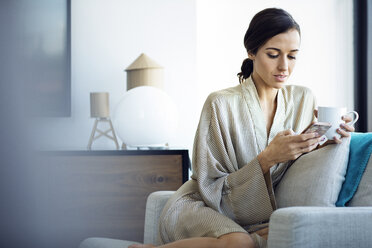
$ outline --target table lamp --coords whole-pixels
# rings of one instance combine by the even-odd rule
[[[171,98],[162,90],[163,86],[163,67],[145,54],[141,54],[131,65],[126,68],[127,76],[127,91],[123,96],[115,109],[113,117],[113,123],[119,137],[123,142],[122,148],[134,147],[138,149],[167,149],[169,146],[169,139],[175,134],[178,120],[176,107]]]

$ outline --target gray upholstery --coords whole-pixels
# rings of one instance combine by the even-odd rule
[[[339,248],[348,248],[353,247],[364,248],[368,248],[372,247],[372,207],[348,207],[344,208],[324,207],[290,207],[277,210],[272,215],[270,219],[268,245],[269,248],[273,247],[278,248],[312,248],[316,247]]]
[[[372,237],[371,233],[372,227],[372,207],[347,207],[343,208],[329,207],[290,207],[277,210],[272,214],[270,221],[270,229],[268,243],[269,248],[311,248],[315,247],[340,248],[348,248],[353,247],[364,248],[371,247],[372,241]],[[167,200],[174,193],[170,191],[159,191],[151,194],[148,198],[146,209],[144,243],[152,243],[156,240],[157,224],[161,211]],[[102,238],[88,238],[82,242],[79,248],[125,248],[136,242]]]
[[[371,155],[368,162],[367,166],[364,172],[361,180],[357,190],[355,194],[349,203],[348,206],[354,206],[352,207],[361,206],[372,206],[372,155]]]
[[[174,192],[172,191],[158,191],[150,194],[147,200],[146,207],[145,223],[144,238],[144,243],[156,244],[157,235],[158,229],[158,222],[161,212],[167,201]]]
[[[87,238],[80,244],[79,248],[126,248],[130,245],[139,242],[126,241],[114,239],[104,238]]]
[[[279,183],[275,190],[275,196],[278,208],[297,206],[325,206],[334,207],[345,178],[348,161],[350,138],[345,138],[342,144],[333,144],[303,155],[295,161],[287,171]]]

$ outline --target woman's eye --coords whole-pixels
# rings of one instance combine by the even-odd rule
[[[296,58],[297,57],[293,56],[288,55],[288,58],[294,60],[296,60]]]
[[[269,58],[276,58],[280,55],[277,55],[267,54]]]

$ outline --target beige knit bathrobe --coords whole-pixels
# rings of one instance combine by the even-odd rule
[[[276,209],[275,198],[273,194],[273,188],[280,179],[289,163],[282,163],[272,167],[270,173],[264,175],[256,156],[271,142],[278,132],[289,129],[299,133],[312,122],[315,105],[315,99],[310,90],[304,87],[288,85],[278,91],[277,100],[277,109],[269,135],[267,135],[265,118],[260,106],[257,90],[252,80],[248,78],[240,85],[213,93],[207,98],[204,105],[195,138],[193,152],[193,172],[192,179],[185,183],[171,198],[167,203],[160,218],[159,233],[159,244],[163,244],[186,238],[197,237],[218,237],[231,232],[252,232],[261,227],[263,223],[267,223],[272,212]],[[256,235],[251,236],[259,246],[264,247],[262,240]]]

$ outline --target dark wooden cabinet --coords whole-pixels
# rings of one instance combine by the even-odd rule
[[[139,241],[143,241],[144,222],[146,198],[152,192],[162,190],[176,190],[188,179],[189,157],[187,150],[138,150],[134,151],[83,151],[43,152],[41,157],[43,161],[38,164],[40,171],[44,172],[39,177],[36,182],[41,193],[40,200],[44,228],[41,229],[46,232],[42,235],[47,238],[49,247],[65,248],[76,247],[85,238],[94,236]]]

